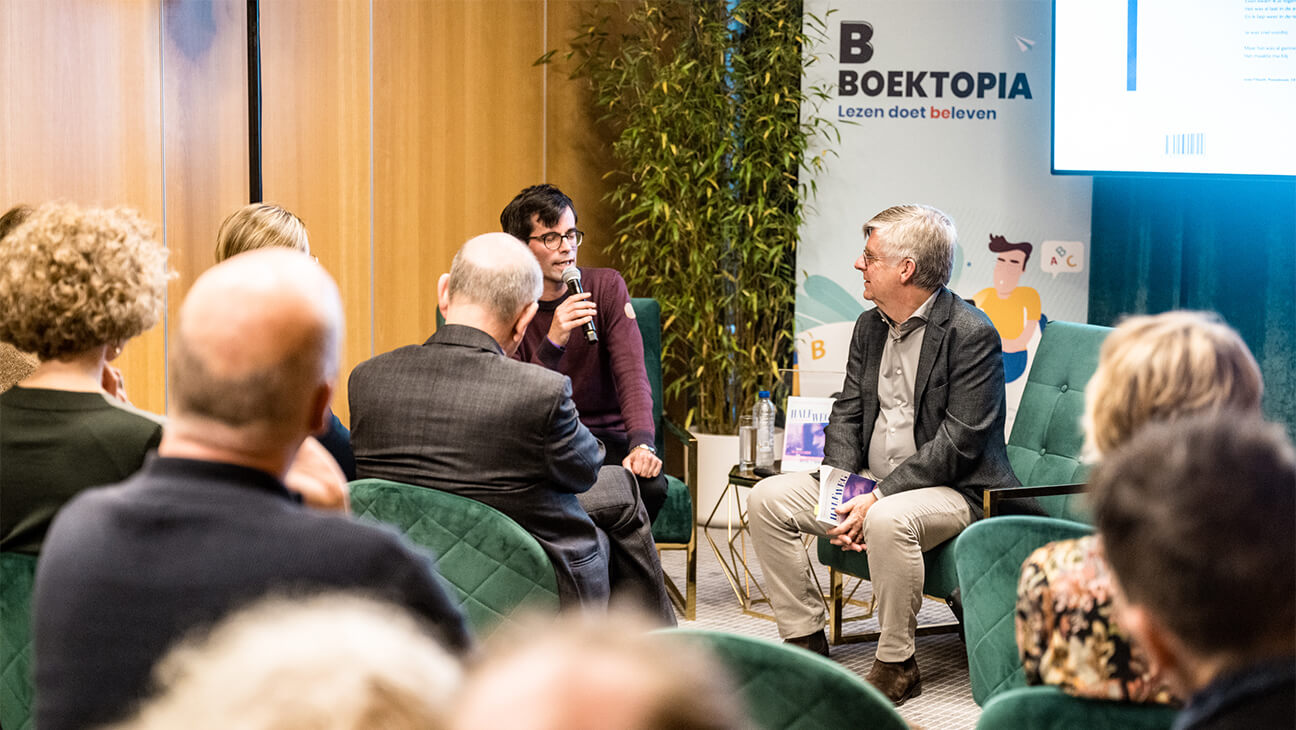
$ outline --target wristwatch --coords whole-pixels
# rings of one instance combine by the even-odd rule
[[[652,445],[646,444],[640,444],[634,447],[636,449],[644,449],[648,451],[654,455],[657,453],[655,449]]]

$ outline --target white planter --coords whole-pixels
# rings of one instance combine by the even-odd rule
[[[714,512],[710,527],[725,527],[738,524],[738,503],[734,503],[734,492],[738,493],[742,508],[745,509],[749,488],[730,490],[727,496],[728,505],[720,502],[728,484],[728,474],[738,461],[739,449],[737,436],[712,434],[690,431],[697,438],[698,460],[698,502],[697,506],[698,524],[706,526],[708,517]],[[782,453],[783,430],[775,429],[775,454]]]

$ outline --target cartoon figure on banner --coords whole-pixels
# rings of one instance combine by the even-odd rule
[[[1028,348],[1032,339],[1047,324],[1047,318],[1042,315],[1040,294],[1033,288],[1018,285],[1034,248],[1030,242],[1009,242],[1004,236],[991,234],[988,249],[997,254],[993,272],[994,286],[983,289],[974,296],[974,303],[988,315],[999,334],[1002,342],[1005,383],[1011,383],[1025,374],[1028,364]]]

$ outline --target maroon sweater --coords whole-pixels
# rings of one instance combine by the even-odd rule
[[[643,345],[624,279],[614,269],[581,267],[582,286],[598,307],[594,321],[600,341],[591,346],[580,331],[573,331],[565,348],[556,347],[547,337],[555,309],[569,296],[539,301],[539,310],[530,324],[514,357],[525,362],[535,363],[567,375],[572,381],[573,397],[581,422],[597,435],[600,431],[626,433],[630,449],[642,444],[655,445],[651,392],[644,365]]]

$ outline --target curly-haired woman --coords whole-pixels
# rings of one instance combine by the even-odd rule
[[[29,375],[36,367],[37,361],[34,356],[21,352],[8,343],[0,340],[0,392],[4,392]],[[33,209],[27,205],[17,205],[0,216],[0,239],[3,239],[6,235],[29,217]]]
[[[71,204],[56,203],[38,207],[0,242],[0,340],[39,357],[37,369],[0,397],[0,550],[38,554],[49,525],[60,506],[84,488],[116,482],[135,472],[161,438],[160,417],[130,407],[120,395],[120,378],[109,364],[128,340],[152,327],[161,315],[168,276],[165,250],[155,237],[153,227],[129,209],[83,209]]]

